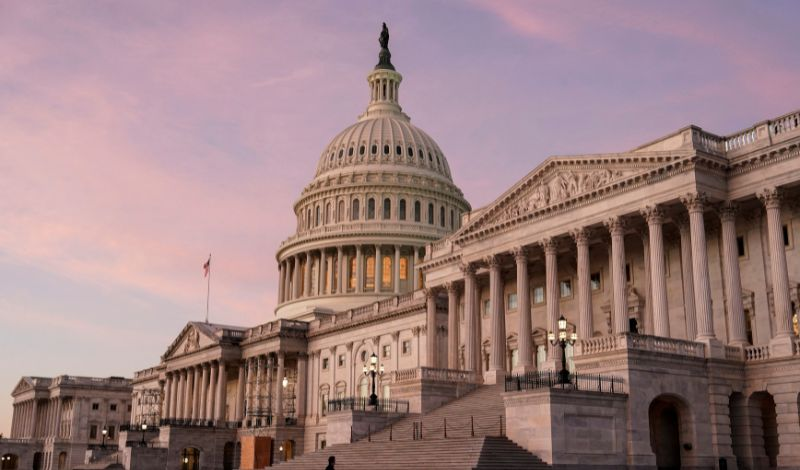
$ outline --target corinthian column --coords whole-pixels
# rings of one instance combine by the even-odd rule
[[[285,375],[284,366],[285,354],[282,350],[277,353],[277,375],[276,379],[278,382],[275,394],[276,399],[275,408],[275,417],[278,424],[283,424],[283,392],[282,381]],[[337,367],[338,365],[334,363],[332,367]]]
[[[375,245],[374,284],[374,293],[380,293],[382,284],[383,265],[382,260],[381,245]]]
[[[551,238],[546,238],[540,243],[545,253],[546,281],[546,301],[548,325],[548,331],[558,333],[559,305],[558,272],[557,261],[557,244],[555,240]],[[548,356],[550,360],[561,360],[561,349],[557,347],[550,347]]]
[[[459,348],[459,341],[458,294],[458,290],[455,283],[450,283],[446,284],[446,288],[448,297],[448,359],[447,368],[454,370],[459,369],[459,362],[458,358]]]
[[[528,270],[528,257],[527,250],[523,247],[518,247],[513,250],[516,266],[516,276],[517,306],[519,318],[518,333],[518,349],[519,361],[515,372],[521,373],[525,373],[533,370],[532,328],[530,294]]]
[[[279,304],[284,302],[284,290],[285,292],[284,283],[284,266],[283,262],[278,263],[279,272],[279,276],[278,299]]]
[[[589,246],[589,232],[584,227],[573,231],[571,234],[576,244],[577,258],[577,284],[578,298],[579,320],[577,330],[579,338],[583,340],[591,338],[593,334],[591,288],[590,271]]]
[[[364,272],[362,248],[359,244],[356,247],[356,261],[357,259],[356,268],[356,293],[362,293],[364,286],[364,279],[363,270]]]
[[[692,265],[691,238],[688,217],[682,214],[677,219],[680,235],[681,260],[684,312],[686,323],[687,339],[691,341],[695,341],[697,334],[697,326],[694,299],[694,283],[692,269]]]
[[[623,219],[615,216],[607,220],[605,224],[609,231],[611,236],[612,248],[612,286],[613,308],[613,330],[615,334],[625,333],[629,331],[629,326],[627,302],[625,266],[624,227]]]
[[[338,274],[337,291],[340,295],[346,292],[346,284],[348,279],[346,276],[346,265],[347,265],[343,247],[338,245],[337,249],[338,267]]]
[[[730,334],[729,343],[733,345],[742,346],[747,344],[744,309],[743,309],[741,284],[736,235],[735,223],[737,208],[734,203],[726,202],[718,208],[721,224],[723,251],[724,284],[728,310],[728,322]]]
[[[219,422],[227,421],[226,410],[227,375],[226,366],[224,361],[220,360],[217,378],[216,407],[215,419]]]
[[[306,259],[304,271],[303,296],[307,298],[311,296],[311,275],[312,259],[312,255],[309,250],[306,254]]]
[[[437,350],[436,319],[436,310],[435,293],[433,289],[425,289],[426,299],[426,327],[427,331],[426,336],[426,366],[432,368],[437,368],[438,366]]]
[[[169,372],[165,374],[166,380],[162,402],[163,402],[161,412],[162,410],[161,417],[163,419],[169,419],[170,408],[170,402],[172,382],[172,376]]]
[[[480,372],[479,361],[476,361],[478,352],[475,339],[477,324],[476,326],[475,309],[476,283],[474,267],[470,264],[462,264],[461,269],[464,276],[465,289],[464,296],[464,312],[466,336],[464,340],[465,350],[465,370],[472,372]]]
[[[215,399],[218,379],[217,376],[217,368],[212,361],[209,365],[209,370],[210,376],[206,396],[207,394],[206,405],[207,405],[206,414],[208,420],[215,420]]]
[[[210,417],[207,413],[207,397],[208,393],[209,371],[209,367],[208,363],[202,363],[201,366],[201,381],[200,386],[199,419],[202,421],[206,421],[210,419]]]
[[[708,270],[707,245],[706,240],[703,215],[706,199],[704,193],[691,193],[681,198],[689,213],[692,251],[695,303],[698,326],[698,340],[716,340],[713,323],[713,315],[711,301],[711,291]]]
[[[400,291],[400,267],[401,249],[401,245],[394,245],[394,255],[393,274],[392,278],[393,278],[394,293],[399,295]]]
[[[240,421],[243,419],[244,411],[245,388],[246,380],[246,360],[244,363],[240,362],[238,369],[237,391],[236,393],[235,410],[234,421]]]
[[[776,320],[776,332],[775,339],[784,339],[793,337],[793,332],[791,326],[791,317],[788,278],[787,264],[783,239],[781,216],[781,193],[775,188],[768,188],[758,195],[766,209],[772,286],[773,302]]]
[[[292,290],[293,288],[292,299],[294,300],[299,299],[301,295],[300,284],[300,254],[295,254],[293,260],[294,265],[293,270],[293,276],[292,283],[293,283]]]
[[[318,295],[326,295],[326,288],[327,258],[326,254],[325,249],[320,249],[320,259],[318,275]]]
[[[496,256],[491,256],[486,258],[486,262],[489,266],[490,282],[491,320],[492,327],[491,336],[491,346],[492,350],[490,358],[490,365],[487,377],[487,383],[497,383],[503,380],[505,375],[506,345],[505,311],[504,298],[504,285],[501,272],[500,259]]]
[[[657,206],[648,206],[641,211],[642,215],[647,220],[649,233],[651,298],[654,326],[654,332],[655,336],[670,337],[669,314],[667,300],[663,240],[663,221],[664,217],[663,210]]]

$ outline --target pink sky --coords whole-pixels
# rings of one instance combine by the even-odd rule
[[[400,101],[413,120],[435,138],[447,156],[456,181],[475,208],[488,203],[549,155],[622,151],[691,123],[726,134],[800,107],[800,57],[795,51],[798,2],[606,2],[455,1],[357,2],[32,2],[0,1],[0,320],[3,331],[0,352],[5,359],[0,380],[0,433],[9,434],[11,410],[10,392],[21,375],[127,375],[154,364],[186,321],[204,318],[205,288],[201,265],[213,251],[212,321],[249,326],[273,319],[277,271],[273,253],[282,239],[294,232],[292,204],[314,173],[321,150],[336,133],[354,121],[367,104],[366,75],[377,60],[380,21],[390,24],[393,61],[404,77]]]

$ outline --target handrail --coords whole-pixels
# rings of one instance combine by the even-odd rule
[[[505,392],[553,388],[579,390],[615,394],[625,394],[625,382],[623,378],[614,376],[599,374],[569,374],[569,381],[562,381],[559,372],[549,371],[536,371],[523,374],[505,376]]]

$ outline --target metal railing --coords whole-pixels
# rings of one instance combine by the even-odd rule
[[[242,421],[231,421],[217,422],[209,420],[198,420],[176,419],[160,419],[159,426],[187,427],[204,428],[218,428],[237,429],[242,426]],[[150,429],[149,425],[147,431],[151,430]],[[132,429],[132,431],[136,431],[136,429]]]
[[[569,374],[569,382],[562,382],[557,371],[537,371],[524,374],[505,376],[505,391],[535,390],[545,388],[555,388],[588,391],[617,394],[625,394],[624,380],[620,377],[597,374]]]
[[[378,399],[377,405],[369,405],[369,397],[349,397],[347,398],[329,400],[327,408],[328,412],[346,411],[346,410],[357,411],[370,411],[388,413],[409,413],[409,401],[386,399]]]

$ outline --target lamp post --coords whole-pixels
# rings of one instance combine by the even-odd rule
[[[548,335],[548,339],[553,346],[557,346],[560,345],[562,354],[561,355],[561,361],[562,365],[561,369],[558,373],[558,384],[571,384],[569,371],[566,366],[566,346],[568,343],[571,347],[577,341],[577,334],[573,331],[568,339],[567,332],[567,321],[562,314],[558,321],[558,338],[556,338],[555,333],[551,331]]]
[[[143,448],[146,444],[145,439],[145,433],[147,429],[147,425],[148,424],[144,423],[141,425],[142,437],[140,443],[140,444]]]
[[[102,441],[101,448],[104,449],[106,448],[105,442],[108,431],[105,425],[101,431],[102,437]]]
[[[369,365],[368,367],[365,363],[363,367],[363,372],[365,376],[370,376],[372,381],[371,388],[372,392],[369,398],[368,405],[378,407],[378,398],[376,392],[376,376],[382,376],[384,372],[384,365],[382,364],[378,365],[378,356],[374,353],[370,356]]]

